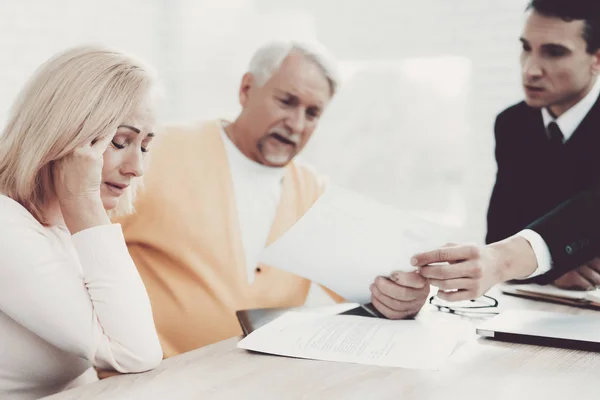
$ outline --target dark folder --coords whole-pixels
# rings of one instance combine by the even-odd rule
[[[289,311],[304,309],[304,307],[296,307],[292,308],[268,308],[241,310],[237,311],[236,314],[244,335],[245,336],[264,325],[270,322]],[[377,311],[373,305],[369,303],[349,310],[339,314],[342,315],[354,315],[367,317],[384,318],[386,317]]]

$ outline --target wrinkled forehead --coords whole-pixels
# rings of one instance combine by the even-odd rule
[[[271,78],[267,83],[274,89],[280,91],[290,93],[309,103],[314,103],[319,106],[324,107],[329,101],[331,97],[331,86],[324,72],[320,66],[311,60],[299,54],[290,54],[283,62],[278,70],[274,72]]]

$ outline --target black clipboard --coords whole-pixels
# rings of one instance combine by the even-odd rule
[[[265,308],[241,310],[236,311],[236,315],[244,336],[263,326],[289,311],[304,309],[304,307],[293,307],[289,308]],[[337,315],[352,315],[377,318],[387,318],[376,310],[372,303],[369,303],[343,312]]]
[[[585,299],[573,299],[555,296],[547,295],[540,293],[527,292],[518,290],[518,286],[504,285],[501,288],[502,293],[507,295],[524,298],[532,300],[572,306],[580,308],[600,310],[600,303],[596,303]]]

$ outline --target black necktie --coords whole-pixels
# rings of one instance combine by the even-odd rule
[[[548,134],[550,143],[555,147],[560,147],[563,143],[564,137],[558,125],[555,121],[553,121],[548,124],[547,129]]]

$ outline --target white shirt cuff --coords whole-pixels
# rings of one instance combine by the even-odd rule
[[[550,250],[542,237],[536,232],[529,229],[525,229],[516,234],[527,240],[533,249],[537,263],[537,269],[529,276],[518,278],[518,280],[526,279],[541,275],[549,271],[552,267],[552,260]]]

